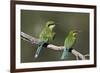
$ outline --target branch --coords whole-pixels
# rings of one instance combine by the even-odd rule
[[[23,32],[21,32],[21,36],[23,40],[30,42],[32,44],[37,44],[42,41],[29,35]],[[78,61],[78,57],[79,58],[83,60],[87,59],[84,57],[87,56],[80,53],[74,49],[73,48],[71,52],[74,56],[75,54],[75,56]],[[58,46],[51,44],[50,43],[47,47],[47,48],[55,50],[63,50],[64,48],[64,46]]]
[[[31,42],[31,44],[37,44],[41,41],[40,40],[33,37],[23,32],[21,32],[21,36],[23,40],[25,40],[29,42]]]

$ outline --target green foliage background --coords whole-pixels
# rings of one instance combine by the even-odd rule
[[[42,11],[26,10],[21,10],[21,31],[37,38],[38,38],[39,35],[41,31],[44,27],[46,22],[50,20],[53,20],[55,22],[56,26],[54,30],[56,32],[56,36],[54,40],[54,41],[50,42],[53,44],[61,46],[63,45],[65,38],[68,34],[69,31],[72,30],[76,30],[80,31],[80,32],[77,37],[77,40],[74,46],[72,47],[74,48],[78,51],[83,54],[85,54],[89,53],[89,14],[87,13],[83,13],[67,12],[60,12],[46,11]],[[36,59],[34,59],[34,55],[38,46],[37,45],[33,45],[28,42],[24,41],[21,38],[21,62],[25,63],[28,62],[37,62],[54,61],[60,61],[60,58],[63,51],[56,51],[51,49],[45,48],[42,49],[40,55],[39,53],[39,57]],[[65,60],[75,60],[75,56],[69,53]]]

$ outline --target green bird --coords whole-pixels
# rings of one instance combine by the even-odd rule
[[[34,57],[37,58],[40,52],[44,45],[45,44],[53,40],[55,35],[55,32],[53,32],[53,27],[54,29],[55,25],[54,21],[48,21],[42,31],[39,36],[39,39],[42,41],[40,42]]]
[[[71,47],[72,49],[72,47],[75,43],[76,39],[77,31],[73,30],[71,30],[68,35],[65,39],[64,43],[64,47],[65,47],[62,54],[61,59],[65,59],[65,57],[68,53],[68,51]]]

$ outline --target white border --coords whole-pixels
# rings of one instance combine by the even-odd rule
[[[33,68],[48,67],[53,67],[57,66],[55,67],[60,66],[70,66],[79,65],[83,65],[94,64],[94,10],[92,9],[78,8],[63,7],[57,7],[47,6],[43,6],[29,5],[22,5],[18,4],[17,6],[16,4],[16,69],[27,68]],[[90,60],[75,61],[63,61],[49,62],[40,62],[26,63],[19,63],[21,62],[20,59],[21,61],[20,56],[21,58],[20,49],[20,31],[21,33],[20,28],[21,23],[20,25],[21,20],[20,22],[21,18],[20,20],[21,9],[30,10],[36,10],[49,11],[53,11],[68,12],[77,12],[86,13],[90,13],[90,31],[89,29],[90,33]]]

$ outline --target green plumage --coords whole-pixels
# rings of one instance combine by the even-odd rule
[[[41,33],[40,32],[39,39],[42,41],[40,42],[35,55],[35,58],[37,58],[40,52],[43,47],[44,43],[47,43],[53,40],[55,35],[55,32],[53,32],[53,27],[54,29],[55,25],[53,21],[48,21],[45,26]]]
[[[44,28],[40,34],[39,39],[43,41],[48,42],[52,40],[53,40],[54,36],[55,36],[55,32],[53,32],[53,29],[55,26],[53,21],[48,21],[46,24],[45,28]],[[52,27],[50,29],[50,26],[54,26]]]
[[[71,48],[74,44],[76,40],[76,33],[77,35],[76,31],[70,31],[68,35],[65,39],[64,43],[64,47],[68,49]]]
[[[76,39],[76,36],[77,32],[73,30],[71,31],[70,31],[68,35],[65,39],[64,43],[64,47],[65,47],[61,57],[61,59],[65,59],[65,57],[68,53],[68,51],[71,47],[72,49],[72,47],[75,43]]]

